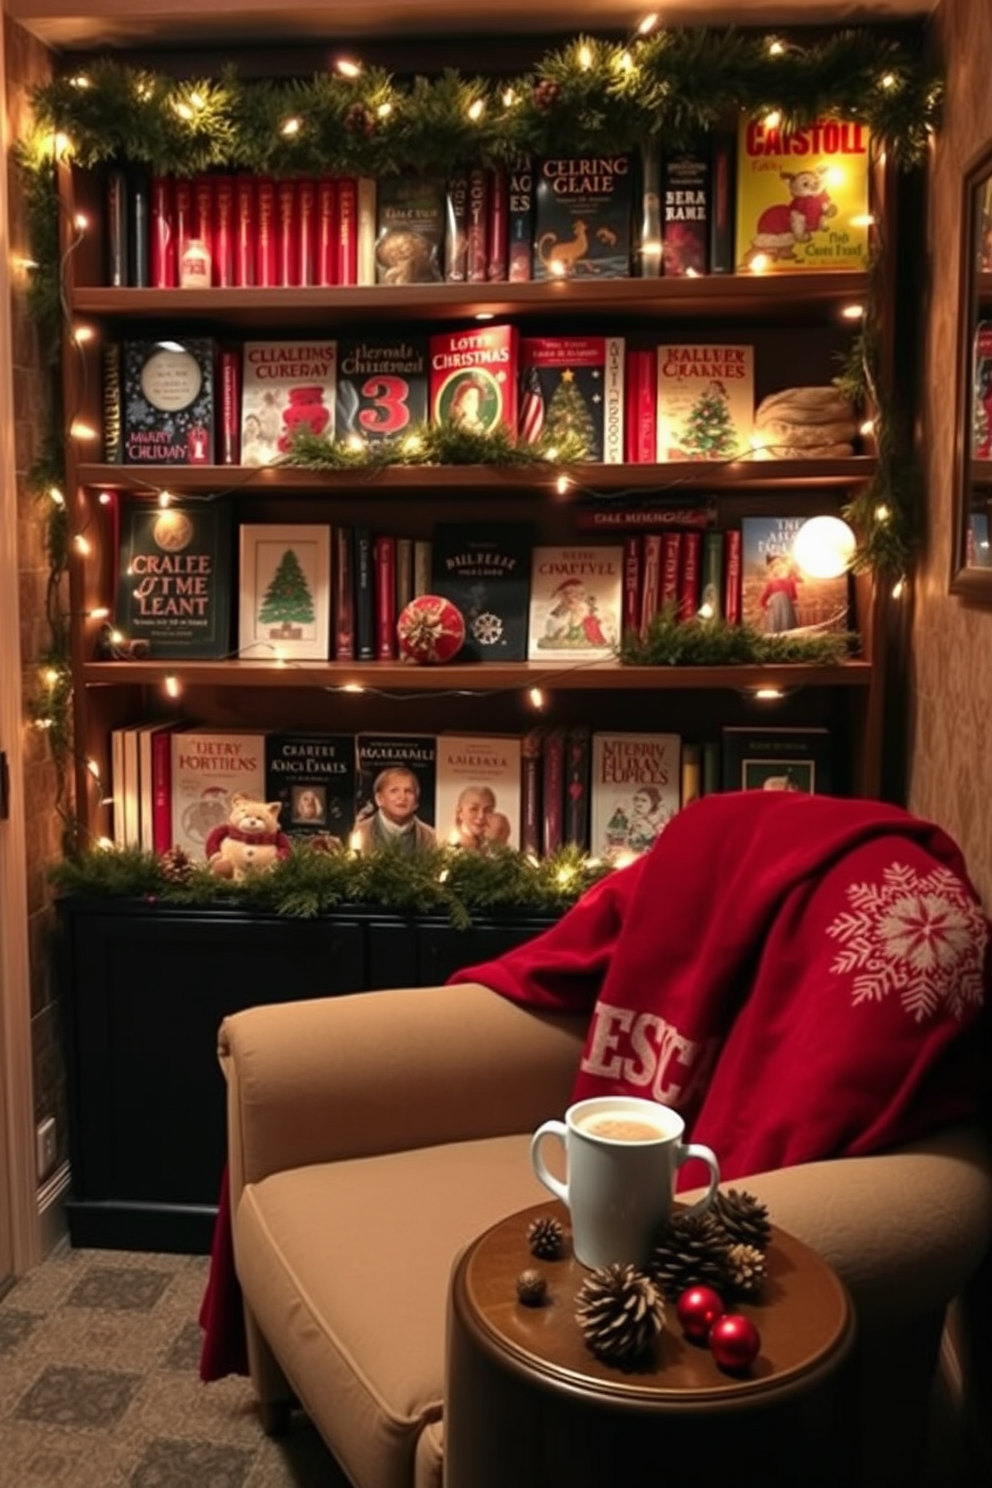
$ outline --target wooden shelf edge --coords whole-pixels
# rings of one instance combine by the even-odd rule
[[[787,692],[802,687],[868,687],[873,672],[870,662],[859,660],[833,665],[751,665],[691,667],[625,666],[610,662],[568,664],[559,662],[488,663],[426,667],[396,662],[357,663],[314,661],[274,662],[181,660],[153,662],[91,662],[84,665],[82,675],[85,686],[150,686],[176,675],[184,686],[287,688],[343,690],[354,686],[371,693],[387,691],[424,693],[461,691],[476,694],[531,687],[576,691],[611,690],[639,691],[721,689],[750,692],[760,687],[777,687]]]

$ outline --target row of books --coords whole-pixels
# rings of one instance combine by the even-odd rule
[[[180,179],[112,166],[106,178],[107,279],[114,287],[280,287],[506,281],[727,273],[753,266],[760,253],[763,268],[860,269],[867,265],[870,136],[863,123],[821,119],[794,133],[743,118],[737,132],[715,129],[680,151],[668,151],[652,141],[638,154],[521,159],[506,169],[469,165],[448,177],[407,172],[375,179],[350,177],[284,178],[221,172]]]
[[[529,523],[438,522],[429,540],[378,532],[365,525],[242,523],[238,526],[238,579],[232,582],[232,504],[221,500],[210,503],[177,503],[163,510],[138,501],[126,501],[121,514],[114,630],[134,659],[228,658],[234,650],[243,659],[394,661],[400,653],[398,623],[405,607],[417,597],[433,593],[453,603],[465,623],[465,639],[455,659],[461,662],[593,661],[613,658],[626,632],[645,633],[656,614],[674,611],[681,621],[700,614],[775,632],[849,629],[848,577],[819,578],[802,571],[793,550],[805,518],[794,516],[744,516],[738,529],[667,528],[656,532],[627,532],[620,541],[537,543]],[[237,610],[237,646],[232,646],[233,610]]]
[[[569,843],[612,862],[646,851],[678,810],[711,790],[772,789],[831,791],[831,735],[823,728],[724,728],[720,740],[689,744],[673,733],[600,731],[584,727],[547,727],[522,735],[362,733],[350,734],[233,730],[161,722],[117,728],[110,737],[115,843],[161,853],[179,847],[195,861],[204,861],[209,834],[227,822],[235,794],[270,804],[289,840],[317,835],[335,838],[341,848],[362,852],[408,835],[411,849],[448,844],[479,852],[501,844],[544,856]]]

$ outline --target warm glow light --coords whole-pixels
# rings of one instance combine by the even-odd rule
[[[53,668],[47,668],[43,674],[43,679],[49,687],[55,686],[59,680],[59,672]]]
[[[593,59],[592,49],[586,44],[584,44],[579,48],[578,57],[579,66],[584,70],[588,70],[592,67]]]
[[[339,74],[345,77],[351,78],[355,78],[359,76],[361,72],[361,67],[359,63],[347,58],[341,58],[336,60],[335,67]]]
[[[528,698],[532,706],[537,709],[543,708],[545,701],[544,693],[540,688],[534,687],[529,690],[528,694]]]
[[[173,105],[174,109],[177,114],[186,121],[190,121],[194,116],[194,112],[190,105],[182,100],[174,100]]]
[[[351,682],[343,685],[340,691],[351,693],[363,693],[365,690],[363,684],[355,682]]]
[[[389,101],[385,101],[378,106],[376,111],[377,115],[381,120],[389,117],[393,110],[393,106]]]
[[[422,441],[420,437],[414,434],[405,437],[402,443],[402,448],[405,453],[412,455],[419,453],[422,448]]]
[[[494,317],[494,312],[488,311],[479,311],[474,318],[478,321],[483,322],[492,320]]]
[[[83,213],[77,213],[74,217],[74,225],[79,233],[83,233],[89,228],[89,218]]]
[[[111,504],[113,499],[112,494],[106,491],[102,491],[99,493],[98,500],[99,504],[106,506]]]
[[[162,490],[159,494],[158,499],[158,504],[160,508],[164,509],[168,508],[172,501],[172,497],[170,492],[166,490]]]
[[[749,267],[752,272],[758,274],[765,272],[771,266],[771,260],[770,256],[764,253],[758,253],[751,259]]]
[[[853,320],[857,320],[862,318],[864,314],[864,306],[860,304],[853,304],[843,307],[841,313],[845,319]]]
[[[90,326],[82,325],[77,327],[72,331],[73,340],[80,345],[87,343],[93,340],[96,334],[94,328]]]
[[[114,845],[111,839],[105,836],[102,836],[97,839],[97,847],[101,850],[108,851],[112,850]]]
[[[897,79],[893,73],[886,73],[879,80],[880,86],[884,89],[888,90],[896,86]]]
[[[780,110],[771,110],[765,117],[763,122],[766,129],[777,129],[780,125],[782,121],[782,115]]]
[[[556,875],[556,881],[560,886],[565,886],[573,880],[577,870],[567,865],[563,865],[558,871]]]
[[[882,525],[888,522],[891,514],[888,506],[883,503],[876,507],[874,512],[875,520]]]
[[[273,648],[274,652],[274,658],[278,666],[286,666],[286,656],[284,650],[277,646]]]
[[[856,545],[855,534],[849,525],[839,517],[825,515],[811,518],[799,528],[792,545],[793,555],[802,572],[813,578],[829,578],[838,577],[847,571],[854,556]]]
[[[77,552],[84,555],[88,555],[91,551],[91,546],[87,538],[81,534],[77,534],[73,540],[74,546]]]
[[[784,44],[776,39],[769,41],[768,50],[769,55],[775,57],[784,55],[786,50]]]
[[[99,436],[97,430],[84,422],[79,420],[74,420],[70,427],[70,436],[79,440],[90,441],[96,440]]]
[[[874,433],[874,421],[869,418],[864,421],[860,426],[859,430],[860,436],[867,437]]]
[[[518,100],[513,88],[507,88],[502,95],[502,102],[505,108],[511,108]]]
[[[100,780],[100,770],[98,764],[91,758],[86,759],[86,768],[93,778],[98,781]]]
[[[699,608],[697,612],[698,616],[703,619],[708,619],[713,618],[715,612],[712,603],[705,601]]]
[[[859,228],[868,228],[874,225],[875,219],[874,214],[869,213],[854,216],[850,220],[850,225]]]
[[[468,116],[473,122],[477,122],[482,116],[485,110],[485,104],[483,99],[476,99],[468,108]]]
[[[552,275],[559,278],[564,278],[567,272],[565,263],[559,259],[552,259],[548,266]]]
[[[361,453],[365,447],[365,443],[361,436],[356,433],[350,433],[345,442],[348,449],[356,453]]]
[[[892,591],[892,597],[897,600],[901,598],[905,589],[905,581],[902,577],[894,584]]]
[[[178,678],[173,674],[168,674],[164,680],[164,690],[169,697],[174,699],[180,697],[181,688]]]
[[[643,36],[648,34],[654,29],[658,22],[658,13],[651,12],[642,19],[637,28],[637,34]]]
[[[660,241],[648,240],[641,245],[640,250],[641,256],[647,259],[660,259],[663,251],[662,245]]]
[[[52,486],[49,490],[49,497],[56,506],[65,507],[65,501],[63,493],[56,487]]]
[[[96,620],[103,620],[109,618],[110,612],[109,607],[97,607],[87,612],[87,617]]]
[[[301,120],[295,116],[286,119],[280,127],[280,132],[287,137],[292,137],[299,133],[301,126]]]
[[[190,101],[194,108],[199,111],[205,107],[205,99],[195,90],[189,94]]]
[[[34,726],[41,730],[51,729],[54,725],[54,720],[49,717],[44,718],[40,718],[34,721]]]
[[[621,71],[628,72],[633,70],[634,63],[630,53],[625,50],[617,58],[617,64]]]
[[[71,86],[80,90],[84,90],[92,86],[89,79],[86,75],[81,74],[74,76],[71,80]]]
[[[351,834],[349,841],[349,847],[352,853],[357,854],[360,850],[362,841],[360,833],[356,831]]]
[[[753,693],[753,697],[757,700],[766,701],[779,700],[784,696],[783,691],[779,688],[770,686],[756,688]]]
[[[58,130],[52,137],[52,146],[56,158],[60,159],[72,152],[72,142],[70,136]]]
[[[571,483],[568,477],[564,475],[560,475],[556,482],[556,490],[558,495],[562,495],[566,494],[570,487]]]
[[[117,629],[113,629],[110,631],[109,638],[110,642],[114,645],[119,645],[123,643],[125,639],[124,633]]]

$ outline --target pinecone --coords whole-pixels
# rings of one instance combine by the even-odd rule
[[[310,853],[320,855],[334,855],[344,851],[344,845],[341,838],[325,832],[314,834],[306,839],[306,848]]]
[[[576,1297],[576,1316],[586,1341],[593,1353],[606,1362],[619,1366],[634,1364],[646,1353],[665,1322],[664,1302],[660,1292],[650,1277],[629,1264],[614,1263],[609,1266],[595,1270],[583,1284]]]
[[[191,877],[194,871],[194,864],[192,859],[185,849],[178,845],[170,848],[162,854],[162,867],[163,875],[168,882],[179,885],[185,884]]]
[[[674,1299],[692,1285],[706,1285],[718,1289],[727,1279],[727,1260],[730,1242],[710,1211],[695,1216],[673,1215],[658,1235],[650,1264],[650,1273],[667,1297]]]
[[[560,89],[558,84],[550,80],[545,79],[535,85],[532,96],[535,106],[542,111],[548,111],[558,99]]]
[[[516,1283],[517,1298],[525,1305],[534,1307],[542,1305],[545,1299],[547,1290],[546,1280],[542,1274],[534,1269],[526,1269],[518,1275]]]
[[[710,1210],[732,1244],[742,1244],[763,1252],[768,1248],[771,1231],[767,1207],[746,1191],[732,1188],[725,1191],[719,1189]]]
[[[564,1242],[564,1227],[554,1216],[540,1216],[529,1225],[527,1235],[530,1250],[535,1257],[546,1259],[556,1259],[561,1256]]]
[[[734,1290],[744,1295],[755,1295],[760,1291],[766,1275],[764,1254],[759,1248],[742,1243],[730,1245],[727,1256],[726,1273]]]

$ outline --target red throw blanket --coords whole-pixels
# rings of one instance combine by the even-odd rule
[[[524,1005],[592,1014],[573,1097],[622,1092],[658,1099],[683,1113],[691,1138],[715,1149],[725,1179],[808,1161],[873,1152],[917,1137],[949,1121],[976,1115],[988,1077],[985,995],[989,972],[989,925],[956,846],[941,829],[898,808],[870,801],[754,791],[704,797],[676,816],[647,855],[595,885],[552,929],[493,961],[459,970],[452,982],[478,981]],[[697,1164],[688,1164],[683,1187],[701,1180]]]

